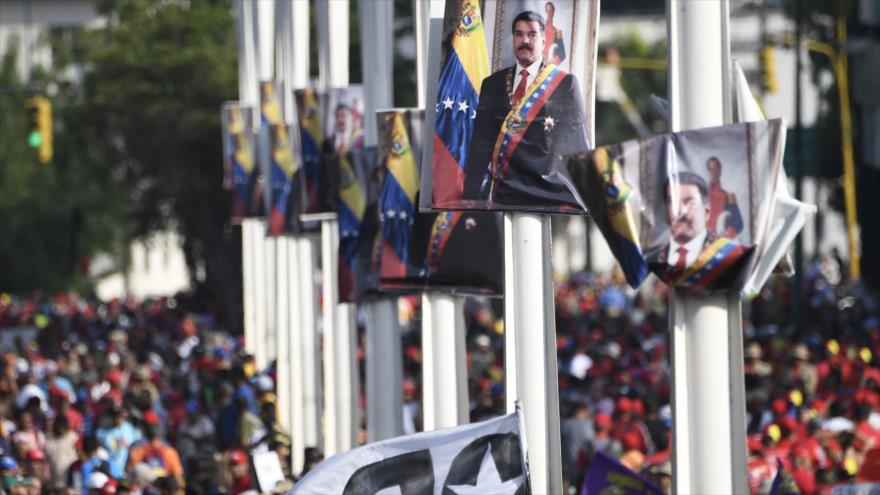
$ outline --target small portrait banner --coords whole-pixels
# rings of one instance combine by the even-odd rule
[[[668,284],[686,292],[704,292],[716,290],[741,290],[765,247],[775,201],[785,139],[785,125],[780,119],[684,131],[605,147],[569,158],[568,165],[572,182],[579,196],[588,204],[591,214],[620,264],[630,285],[636,288],[651,271]]]
[[[253,128],[253,108],[234,102],[228,102],[223,105],[221,112],[221,123],[224,165],[224,186],[231,191],[233,196],[232,219],[239,220],[249,217],[261,216],[263,212],[263,204],[261,174],[257,165],[255,132]]]

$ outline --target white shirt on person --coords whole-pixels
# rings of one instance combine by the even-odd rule
[[[703,232],[684,244],[677,243],[674,239],[670,240],[668,256],[667,257],[667,264],[674,267],[678,263],[679,257],[678,249],[683,246],[687,251],[685,261],[685,266],[690,266],[694,263],[701,252],[708,233],[705,229]]]
[[[514,93],[522,78],[521,71],[525,68],[528,72],[526,89],[532,84],[538,75],[538,71],[541,65],[541,60],[539,59],[527,67],[524,67],[517,61],[512,89],[513,88]]]

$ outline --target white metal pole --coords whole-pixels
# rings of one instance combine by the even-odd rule
[[[524,213],[510,213],[512,230],[511,239],[513,267],[512,294],[506,294],[506,298],[513,298],[512,310],[517,329],[515,336],[517,370],[529,370],[517,376],[517,393],[523,409],[526,435],[529,448],[527,453],[529,474],[532,492],[540,494],[562,493],[560,433],[556,355],[556,340],[550,247],[550,216]]]
[[[366,352],[367,432],[369,443],[403,435],[402,412],[403,403],[402,392],[402,352],[396,300],[388,299],[380,299],[366,304],[367,317]]]
[[[744,434],[745,414],[742,369],[742,346],[741,309],[738,294],[718,293],[706,296],[698,296],[675,292],[670,309],[673,368],[673,484],[677,493],[739,493],[748,492]],[[729,43],[725,38],[727,32],[728,4],[726,0],[715,2],[696,2],[681,0],[669,0],[667,7],[669,36],[670,124],[674,131],[723,124],[730,114],[728,85]]]
[[[338,290],[338,249],[339,241],[338,222],[334,219],[322,220],[321,233],[322,261],[324,360],[324,411],[325,455],[329,456],[335,453],[349,450],[358,445],[358,432],[360,419],[358,371],[356,357],[356,339],[355,304],[340,304]],[[320,79],[323,89],[347,86],[349,81],[348,63],[349,23],[349,0],[332,0],[315,4],[317,25]]]
[[[269,270],[274,268],[274,248],[266,237],[266,224],[265,219],[259,219],[260,226],[259,230],[255,229],[254,234],[257,255],[255,261],[257,302],[256,309],[256,341],[255,358],[258,370],[268,365],[268,350],[266,346],[271,331],[270,326],[273,318],[269,314],[274,314],[272,294],[274,290],[274,275]],[[256,11],[255,19],[257,74],[260,81],[272,80],[274,76],[274,36],[275,32],[274,15],[274,2],[265,0],[257,0],[254,4]],[[259,151],[265,154],[265,149]]]
[[[282,428],[289,432],[291,431],[291,418],[289,413],[291,409],[290,384],[291,379],[290,366],[289,333],[290,323],[290,308],[291,302],[289,290],[288,265],[290,259],[289,252],[290,238],[282,237],[277,240],[277,262],[276,267],[278,275],[276,318],[277,329],[275,342],[276,354],[276,389],[278,421]]]
[[[505,371],[505,381],[506,409],[509,414],[516,411],[516,402],[519,398],[517,365],[516,320],[514,310],[514,298],[513,293],[514,275],[512,214],[503,214],[504,222],[503,228],[504,236],[504,307]]]
[[[422,299],[423,393],[424,431],[428,431],[440,428],[455,426],[468,423],[467,370],[465,359],[465,334],[462,298],[444,294],[425,294]]]
[[[367,42],[361,42],[363,79],[365,98],[365,142],[376,145],[377,141],[377,125],[375,114],[377,109],[394,107],[393,91],[393,0],[358,0],[361,39]]]
[[[324,341],[324,393],[325,455],[329,456],[335,453],[347,451],[356,446],[360,414],[358,405],[359,395],[359,385],[356,355],[356,325],[354,321],[354,304],[338,304],[338,224],[336,220],[322,221],[322,266]]]
[[[309,80],[310,66],[311,68],[309,53],[310,48],[309,27],[309,2],[298,0],[291,0],[292,48],[292,54],[294,67],[291,82],[291,88],[301,88],[307,86]]]
[[[316,8],[317,34],[319,47],[319,69],[321,86],[326,88],[347,86],[349,79],[348,65],[349,45],[349,0],[324,0],[315,4]],[[365,37],[362,44],[370,45],[371,37]]]
[[[257,79],[254,46],[253,21],[253,11],[251,2],[239,0],[236,4],[236,15],[239,70],[239,99],[242,105],[255,107],[257,103]],[[242,253],[243,305],[244,348],[247,353],[253,354],[256,346],[255,283],[253,238],[251,232],[255,222],[251,219],[244,219],[241,223]]]
[[[299,236],[294,239],[298,246],[301,316],[301,333],[302,343],[301,356],[303,371],[302,380],[303,384],[304,406],[303,412],[305,425],[304,440],[306,447],[323,447],[322,423],[322,396],[319,344],[315,314],[316,310],[316,296],[314,288],[315,276],[314,241],[311,237]]]
[[[385,299],[367,303],[366,355],[367,405],[368,437],[370,441],[377,441],[402,434],[402,353],[396,299]],[[375,112],[377,108],[389,108],[393,106],[392,80],[393,28],[393,2],[389,0],[358,0],[361,38],[370,42],[361,44],[365,103],[365,140],[368,145],[375,145],[377,141],[377,127]]]
[[[298,473],[303,465],[305,442],[305,431],[306,425],[303,412],[305,407],[305,400],[303,380],[304,368],[302,359],[298,359],[302,354],[301,322],[302,302],[303,298],[301,291],[302,287],[298,261],[299,257],[298,251],[299,245],[292,237],[288,242],[288,268],[287,277],[289,284],[290,309],[288,338],[289,360],[289,377],[288,384],[290,396],[290,408],[289,412],[290,420],[292,472]]]
[[[413,12],[415,25],[416,39],[416,43],[417,97],[418,107],[426,110],[426,97],[428,70],[428,53],[429,31],[431,14],[430,3],[423,0],[413,0]]]
[[[266,269],[266,254],[267,250],[266,235],[266,222],[262,219],[256,219],[251,230],[252,241],[254,248],[253,254],[255,281],[254,287],[255,297],[255,328],[254,339],[255,343],[254,354],[257,370],[263,369],[266,365],[266,336],[268,332],[267,319],[267,310],[270,306],[268,302],[267,288],[268,273]]]

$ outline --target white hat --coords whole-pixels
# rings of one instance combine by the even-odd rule
[[[90,474],[87,485],[88,489],[102,489],[105,484],[109,481],[109,477],[104,473],[99,471],[95,471]]]

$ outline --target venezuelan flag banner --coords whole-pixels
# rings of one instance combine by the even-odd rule
[[[270,172],[270,188],[271,208],[269,218],[269,235],[280,235],[284,233],[289,223],[295,225],[299,222],[291,200],[291,194],[294,188],[294,175],[298,167],[294,155],[287,126],[283,124],[270,126],[270,145],[271,149]]]
[[[445,204],[456,204],[460,200],[464,186],[464,168],[468,148],[474,128],[474,122],[482,80],[490,74],[483,24],[478,0],[463,0],[458,15],[459,24],[452,32],[446,57],[442,67],[438,87],[438,100],[436,106],[432,182],[432,199],[434,206],[441,207]]]
[[[416,163],[402,112],[394,111],[381,116],[385,121],[383,126],[389,145],[385,157],[386,174],[379,200],[379,217],[381,223],[384,243],[382,261],[382,272],[386,273],[387,269],[402,276],[406,273],[406,263],[408,259],[410,239],[416,212],[415,200],[419,187],[419,177]]]
[[[254,151],[253,132],[250,125],[253,113],[253,108],[243,106],[235,101],[224,104],[221,116],[223,141],[224,163],[224,186],[232,192],[233,196],[232,219],[240,219],[260,213],[251,208],[259,174],[258,169],[255,165],[256,160]],[[262,205],[261,201],[257,201],[256,205]]]
[[[338,270],[339,296],[341,302],[358,302],[370,291],[378,287],[378,254],[380,249],[381,234],[377,210],[377,200],[376,187],[370,186],[377,173],[378,154],[375,147],[348,150],[346,153],[332,155],[327,158],[328,165],[338,169],[340,187],[339,191],[338,218],[340,237]]]
[[[303,176],[304,176],[303,184],[305,199],[305,213],[313,213],[323,211],[320,192],[321,168],[321,146],[323,138],[319,96],[315,90],[310,88],[295,91],[299,114],[300,140]]]
[[[297,165],[294,157],[288,128],[283,120],[280,100],[278,95],[276,83],[272,81],[262,81],[260,85],[261,132],[267,133],[269,150],[268,178],[269,194],[269,214],[268,231],[269,235],[281,235],[285,229],[285,221],[287,217],[293,178]]]

